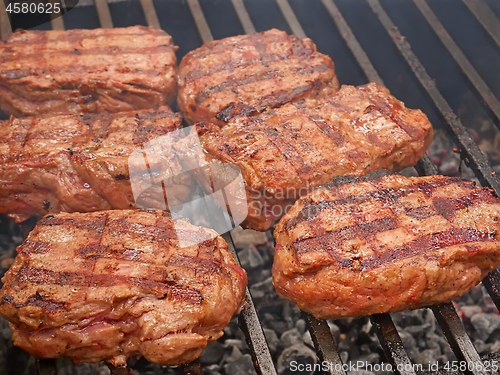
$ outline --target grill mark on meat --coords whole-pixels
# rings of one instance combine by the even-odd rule
[[[323,82],[319,80],[315,80],[313,83],[306,85],[296,87],[292,90],[282,90],[278,92],[262,97],[259,101],[264,106],[268,108],[277,108],[291,101],[295,98],[299,97],[303,94],[321,86]]]
[[[12,286],[17,285],[21,286],[26,284],[55,285],[81,287],[99,287],[103,288],[121,285],[131,285],[141,288],[146,292],[151,292],[157,294],[162,294],[166,297],[171,296],[175,299],[180,300],[187,301],[191,303],[201,305],[203,299],[200,292],[196,288],[178,285],[172,279],[154,280],[149,277],[132,277],[120,275],[106,274],[95,275],[91,273],[85,273],[80,270],[77,272],[59,272],[28,266],[24,266],[19,270],[16,278],[12,282]]]
[[[238,116],[251,116],[260,112],[257,109],[251,106],[241,103],[236,103],[232,102],[227,106],[220,112],[216,115],[216,118],[222,121],[227,122],[231,119]]]
[[[67,302],[61,302],[52,300],[45,297],[36,292],[35,296],[30,296],[27,301],[27,303],[21,306],[32,306],[39,307],[48,312],[54,312],[61,309],[65,308]],[[17,308],[21,307],[20,305],[16,305]]]
[[[405,214],[419,220],[428,218],[436,215],[439,213],[431,206],[421,206],[423,207],[409,208],[405,208],[404,210]]]
[[[371,200],[378,201],[394,201],[409,194],[419,191],[429,197],[436,188],[455,183],[459,185],[468,186],[466,183],[457,178],[447,178],[434,181],[431,184],[424,181],[408,185],[399,189],[390,188],[382,189],[367,193],[358,195],[352,195],[332,201],[322,201],[318,203],[312,203],[308,202],[297,215],[297,216],[285,223],[285,230],[292,230],[299,222],[313,219],[324,210],[334,208],[332,207],[348,204],[360,204]]]
[[[473,242],[490,242],[495,241],[496,232],[483,232],[470,228],[465,229],[459,228],[453,228],[448,230],[423,236],[413,241],[402,246],[387,250],[365,259],[361,260],[361,264],[364,269],[374,268],[387,263],[391,263],[420,254],[452,246],[463,245]]]
[[[209,98],[213,93],[220,92],[228,88],[238,87],[244,85],[261,81],[273,78],[280,72],[277,70],[271,70],[261,73],[247,76],[243,78],[230,79],[219,84],[214,86],[209,87],[209,89],[201,92],[196,96],[196,103],[200,104]]]
[[[187,82],[197,80],[201,78],[208,77],[225,70],[229,73],[233,73],[237,68],[243,68],[258,62],[262,64],[265,68],[265,64],[272,62],[278,61],[285,60],[292,62],[300,59],[290,59],[288,54],[279,55],[273,54],[264,54],[258,56],[260,57],[246,60],[237,60],[235,61],[231,60],[227,60],[218,64],[214,64],[212,68],[205,71],[202,71],[198,69],[194,69],[187,74],[185,78]]]
[[[89,56],[106,55],[112,53],[116,56],[120,54],[153,55],[168,53],[177,49],[175,46],[165,45],[159,45],[144,47],[118,46],[111,46],[106,48],[90,49],[83,48],[63,50],[58,49],[48,52],[44,55],[59,56],[63,59],[66,54],[67,55]],[[36,53],[20,55],[20,51],[15,51],[8,53],[4,50],[0,57],[0,62],[4,62],[15,61],[20,63],[24,61],[29,61],[33,59],[38,59],[44,52],[38,49]],[[38,69],[14,69],[1,72],[0,73],[10,79],[22,78],[30,75],[37,74],[45,71]],[[80,71],[92,66],[86,64],[82,67],[73,67],[73,69],[64,71],[67,72]],[[131,72],[138,73],[142,73],[151,72],[148,70],[137,70],[135,69]],[[62,59],[60,63],[65,63]],[[117,73],[122,73],[118,69]]]
[[[329,244],[334,244],[325,248],[333,259],[340,259],[338,253],[334,251],[334,247],[338,248],[343,241],[359,237],[370,238],[382,232],[395,229],[398,227],[398,223],[394,218],[388,217],[383,218],[364,223],[360,223],[330,231],[315,237],[295,240],[291,245],[292,249],[294,249],[298,257],[302,254],[314,251],[321,247],[320,243]]]
[[[308,115],[309,119],[311,119],[318,128],[332,140],[337,147],[341,147],[345,142],[345,138],[338,130],[334,128],[329,126],[327,122],[318,115]]]
[[[309,173],[312,169],[305,161],[301,156],[293,147],[284,137],[280,135],[277,128],[273,128],[271,129],[264,129],[264,133],[268,135],[269,139],[274,146],[279,150],[280,150],[287,162],[299,176],[305,173]]]
[[[491,203],[496,203],[496,199],[485,189],[480,189],[482,190],[473,191],[467,195],[457,198],[441,198],[439,197],[433,198],[433,205],[437,212],[448,220],[450,220],[455,213],[457,211],[474,205],[478,202]]]
[[[27,240],[23,243],[23,246],[19,248],[19,253],[23,253],[31,255],[32,254],[43,254],[51,250],[51,244],[46,242],[41,241],[37,241]]]

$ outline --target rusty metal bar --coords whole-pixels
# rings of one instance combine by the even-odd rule
[[[294,35],[300,38],[306,38],[306,35],[304,31],[293,10],[287,0],[276,0],[277,3],[291,30]]]
[[[397,374],[414,375],[416,374],[412,364],[404,347],[403,343],[389,314],[379,314],[371,316],[371,321],[376,329],[377,335],[384,351],[384,352],[391,363],[393,371]]]
[[[465,74],[498,119],[500,119],[500,103],[476,70],[449,34],[448,34],[443,25],[435,14],[424,0],[413,0],[413,1],[443,44],[458,64],[463,72]]]
[[[113,24],[107,0],[95,0],[95,4],[98,15],[99,20],[102,28],[113,28]]]
[[[57,371],[56,360],[54,359],[40,359],[36,358],[35,364],[37,373],[39,375],[57,375]]]
[[[213,41],[213,37],[199,2],[198,0],[187,0],[187,2],[194,20],[200,35],[202,39],[203,43],[207,43]]]
[[[466,161],[475,172],[482,185],[489,185],[500,197],[500,182],[487,159],[473,140],[466,129],[437,88],[433,79],[429,76],[424,67],[412,50],[410,45],[389,17],[378,0],[366,0],[373,11],[377,16],[403,57],[409,65],[419,81],[425,89],[444,118],[450,129],[456,137],[466,157]]]
[[[486,278],[482,282],[486,289],[490,295],[498,310],[500,311],[500,272],[498,269],[490,272]]]
[[[63,7],[65,5],[58,0],[50,0],[51,5],[52,4],[58,4],[60,8],[60,13],[51,13],[50,15],[51,21],[51,26],[53,30],[65,30],[64,22],[62,17],[62,13],[65,11]]]
[[[161,29],[157,14],[153,3],[152,0],[140,0],[140,1],[148,26],[153,27],[157,29]]]
[[[324,6],[333,19],[342,37],[353,54],[356,60],[366,76],[371,82],[376,82],[382,85],[384,85],[383,81],[375,69],[364,50],[359,43],[333,0],[321,0]]]
[[[483,0],[462,0],[465,4],[494,40],[500,47],[500,22],[491,9]]]
[[[240,313],[239,318],[239,325],[245,335],[246,340],[251,352],[255,368],[259,375],[277,375],[276,369],[273,363],[273,361],[256,309],[249,291],[248,286],[246,289],[244,307]],[[226,240],[231,251],[239,263],[239,261],[230,232],[226,233],[221,236]]]
[[[242,0],[231,0],[241,24],[244,30],[245,34],[249,34],[254,33],[256,32],[255,28],[253,24]]]
[[[198,359],[194,361],[183,365],[184,375],[203,375],[203,371],[201,367],[201,365]]]
[[[482,374],[486,374],[483,364],[479,355],[466,332],[462,322],[455,309],[452,302],[431,307],[435,316],[450,344],[454,353],[458,360],[467,364],[467,369],[463,372],[477,375]]]
[[[5,40],[9,37],[12,32],[11,23],[10,25],[10,20],[6,11],[5,5],[5,1],[0,1],[0,34],[1,38]]]
[[[347,375],[347,373],[342,366],[343,364],[338,352],[337,346],[334,340],[327,322],[316,318],[310,314],[303,312],[304,318],[307,324],[317,353],[321,363],[329,363],[327,374],[332,375]]]
[[[436,166],[432,162],[427,154],[418,161],[416,166],[415,167],[416,170],[419,175],[428,175],[426,176],[434,175],[438,174],[438,170]]]

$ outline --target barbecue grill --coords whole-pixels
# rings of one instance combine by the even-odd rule
[[[36,28],[45,29],[122,27],[140,24],[161,28],[171,34],[179,47],[178,58],[207,42],[229,36],[266,30],[274,27],[302,37],[310,37],[318,46],[319,51],[332,56],[340,82],[357,85],[372,81],[383,84],[410,108],[420,108],[428,115],[436,130],[449,138],[453,149],[473,172],[480,184],[490,188],[500,197],[500,182],[492,163],[500,150],[485,149],[484,154],[479,147],[485,139],[478,136],[479,125],[488,127],[490,136],[500,138],[500,73],[500,3],[496,0],[412,0],[397,2],[386,0],[183,0],[79,0],[81,4],[62,17],[55,18]],[[471,341],[453,304],[449,303],[431,308],[458,360],[473,364],[500,359],[500,352],[481,358]],[[250,348],[257,374],[271,375],[277,373],[252,297],[246,289],[246,306],[238,318]],[[396,374],[416,374],[390,315],[382,314],[370,317],[388,361]],[[347,374],[327,322],[304,314],[320,362],[329,361],[328,374]],[[495,304],[500,310],[500,271],[495,270],[482,282]],[[10,23],[4,8],[4,2],[0,2],[0,31],[3,39],[9,35],[12,27],[20,27],[19,18],[13,17]],[[437,161],[427,155],[414,167],[419,175],[438,174]],[[55,360],[38,360],[37,367],[40,375],[56,374]],[[200,363],[196,361],[182,367],[185,374],[203,374]],[[452,373],[490,374],[480,366],[469,366],[466,370]],[[128,374],[126,368],[110,368],[113,375]],[[222,235],[236,255],[231,235],[227,233]]]

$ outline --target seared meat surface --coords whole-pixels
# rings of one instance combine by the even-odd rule
[[[500,264],[500,201],[487,189],[475,187],[475,183],[457,178],[438,176],[408,178],[398,175],[388,175],[376,178],[363,178],[355,181],[330,184],[299,199],[292,208],[280,221],[275,230],[276,248],[273,270],[273,283],[279,295],[296,303],[298,307],[320,318],[331,319],[397,311],[448,302],[468,291]]]
[[[141,355],[151,362],[164,365],[173,365],[192,361],[197,358],[208,343],[222,336],[222,330],[242,304],[247,278],[245,271],[238,266],[225,241],[211,230],[191,225],[186,220],[173,219],[163,211],[118,210],[90,213],[65,213],[50,215],[42,219],[19,248],[15,262],[3,278],[4,286],[0,292],[0,315],[9,320],[15,345],[40,358],[54,358],[62,356],[75,361],[95,362],[105,360],[116,366],[125,364],[128,357]],[[181,240],[177,240],[176,231],[183,234]]]
[[[187,54],[182,60],[179,66],[179,87],[178,104],[187,121],[192,124],[201,121],[211,122],[222,126],[233,117],[257,114],[269,108],[275,108],[304,98],[319,99],[332,95],[338,90],[338,81],[334,72],[334,64],[328,56],[318,53],[315,44],[309,39],[301,39],[277,30],[274,29],[260,33],[231,37],[211,42]]]
[[[154,110],[144,110],[112,114],[106,113],[83,115],[68,114],[51,117],[38,116],[4,121],[0,127],[0,212],[5,213],[15,221],[20,222],[33,215],[42,216],[50,212],[85,212],[112,209],[136,208],[129,173],[129,165],[138,165],[136,173],[141,174],[141,164],[129,159],[133,152],[148,142],[181,127],[181,117],[165,106]],[[170,204],[178,204],[189,196],[193,180],[186,174],[175,176],[182,168],[172,150],[172,142],[163,142],[158,161],[149,155],[149,165],[160,164],[162,169],[159,178],[166,180],[174,179],[175,193],[168,196]],[[152,203],[155,194],[149,194],[149,202],[141,207],[165,208]],[[164,205],[163,191],[157,195]],[[138,156],[144,160],[142,153]]]
[[[163,31],[140,26],[126,28],[56,31],[19,31],[12,34],[4,43],[0,44],[0,106],[6,113],[16,116],[23,116],[62,112],[67,113],[98,112],[102,111],[115,112],[151,108],[155,106],[173,103],[176,90],[176,49],[170,36]]]
[[[256,230],[267,230],[283,213],[284,208],[315,187],[328,182],[338,175],[361,175],[384,168],[394,172],[416,164],[432,141],[433,133],[432,127],[427,118],[420,110],[407,109],[402,102],[393,97],[387,89],[374,82],[360,87],[343,86],[335,96],[314,107],[303,105],[291,104],[251,117],[243,116],[235,118],[222,128],[206,123],[197,124],[198,133],[208,162],[219,162],[235,164],[240,168],[246,184],[249,215],[243,225]],[[202,164],[183,155],[182,163]],[[192,149],[194,145],[183,145],[183,149]]]

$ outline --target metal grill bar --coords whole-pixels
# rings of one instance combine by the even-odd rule
[[[294,35],[300,38],[306,38],[306,35],[304,31],[293,10],[287,0],[276,0],[277,3],[291,30]]]
[[[413,1],[425,18],[443,44],[459,65],[464,74],[465,74],[484,100],[489,106],[498,119],[500,119],[500,103],[470,62],[449,34],[445,31],[444,27],[437,17],[425,1],[426,0],[413,0]]]
[[[323,4],[333,19],[342,37],[353,54],[358,64],[361,68],[369,81],[378,83],[384,85],[383,81],[377,72],[363,49],[357,40],[348,24],[337,7],[333,0],[321,0]]]
[[[243,2],[243,0],[231,0],[241,24],[246,34],[250,34],[256,32],[255,28],[252,22]]]
[[[203,42],[204,43],[208,43],[213,41],[213,37],[209,27],[198,0],[186,0],[196,25]]]
[[[488,5],[482,0],[463,0],[464,3],[474,15],[481,24],[494,40],[500,47],[500,22]]]
[[[160,25],[154,5],[152,1],[153,0],[140,0],[140,1],[148,26],[153,27],[157,29],[161,29]]]
[[[497,308],[500,312],[500,274],[499,270],[492,270],[488,275],[488,277],[483,280],[483,284],[491,297]]]
[[[10,21],[7,14],[4,1],[0,1],[0,35],[3,40],[7,39],[12,32]]]
[[[465,373],[470,373],[475,375],[484,374],[486,373],[482,369],[482,362],[477,352],[465,330],[461,320],[456,311],[452,303],[447,303],[432,307],[435,316],[450,344],[454,353],[459,361],[463,361],[469,365]]]
[[[398,29],[390,19],[378,0],[367,0],[373,11],[377,16],[403,56],[414,72],[421,83],[429,94],[463,147],[469,158],[475,163],[474,168],[479,175],[478,177],[487,184],[491,181],[491,185],[495,190],[498,196],[500,185],[496,177],[492,174],[491,167],[460,121],[450,108],[448,104],[439,91],[421,63],[411,49],[410,45],[400,33]],[[466,334],[462,323],[451,304],[445,304],[433,308],[434,313],[444,332],[450,342],[454,347],[455,354],[470,363],[480,361],[479,355]],[[473,372],[475,375],[481,372]]]
[[[342,367],[342,361],[338,353],[337,345],[334,340],[327,322],[316,318],[310,314],[303,312],[303,315],[308,326],[311,337],[321,362],[328,362],[330,365],[327,373],[330,375],[347,375],[347,372]]]
[[[374,325],[380,342],[387,357],[390,361],[396,374],[405,374],[412,375],[416,372],[412,369],[412,364],[404,347],[403,343],[389,314],[378,314],[371,317],[371,321]],[[404,373],[398,369],[404,369]]]
[[[258,315],[248,288],[247,286],[245,294],[245,302],[246,306],[241,312],[239,318],[239,324],[245,335],[247,343],[251,349],[253,361],[258,374],[267,375],[277,375],[269,349]],[[239,259],[234,246],[232,238],[229,232],[222,235],[222,236],[226,241],[231,251],[239,263]]]
[[[58,14],[56,13],[52,13],[50,14],[51,20],[51,26],[53,30],[65,30],[64,22],[62,16],[58,16]],[[50,0],[50,3],[55,4],[62,5],[59,0]],[[63,12],[63,9],[61,9],[61,12]]]
[[[95,4],[98,15],[99,20],[102,28],[113,28],[113,24],[107,0],[95,0]]]
[[[476,175],[482,184],[491,186],[496,194],[500,197],[500,182],[489,164],[487,159],[472,139],[467,130],[453,111],[448,103],[437,88],[435,83],[426,71],[424,67],[412,50],[410,45],[389,17],[378,0],[366,0],[373,11],[377,16],[398,49],[415,74],[417,78],[429,95],[444,118],[450,129],[457,138],[464,152],[470,167],[475,171]]]

